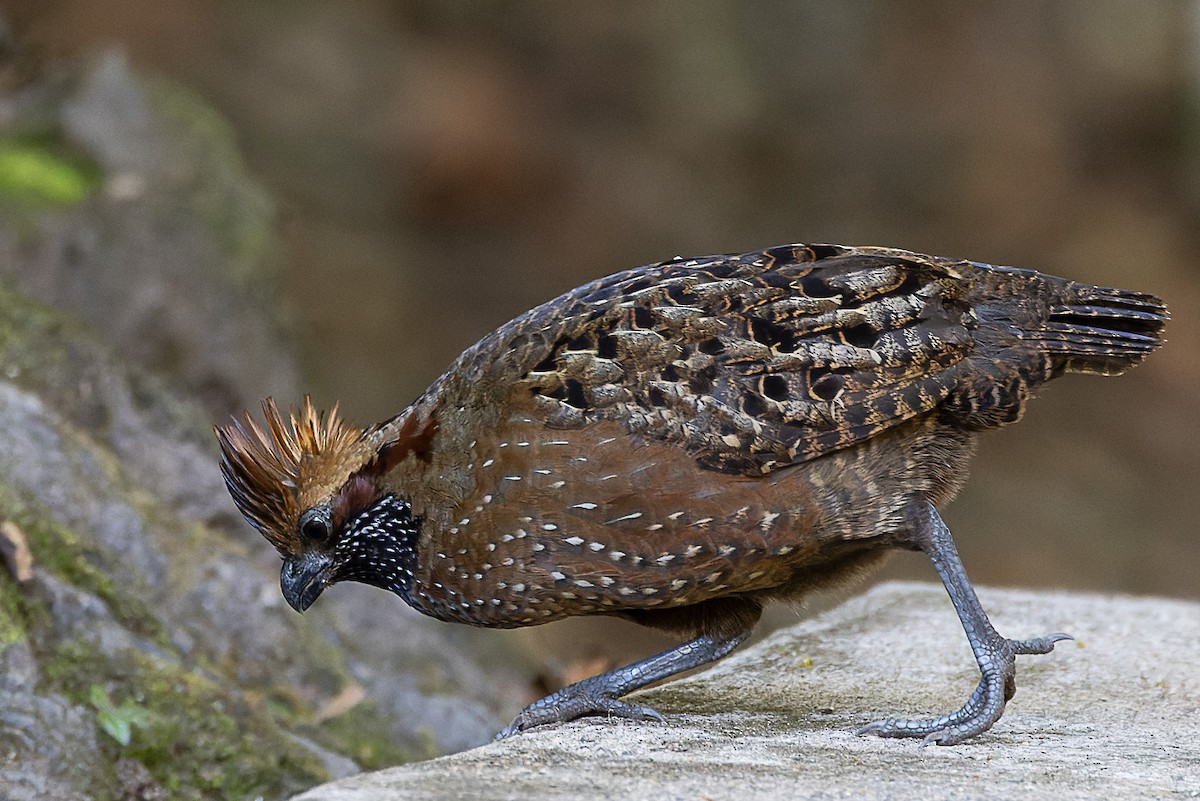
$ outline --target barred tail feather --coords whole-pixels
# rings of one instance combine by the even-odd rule
[[[1074,284],[1071,302],[1053,306],[1046,322],[1036,330],[1023,333],[1023,338],[1036,340],[1042,351],[1049,354],[1058,368],[1070,372],[1110,375],[1118,375],[1137,364],[1150,352],[1162,343],[1161,333],[1169,317],[1165,306],[1157,297],[1139,292]]]

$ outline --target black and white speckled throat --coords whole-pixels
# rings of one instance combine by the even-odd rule
[[[348,524],[336,547],[335,558],[338,564],[335,577],[340,581],[357,581],[390,590],[408,601],[417,555],[416,549],[418,526],[408,503],[391,495],[386,495]]]

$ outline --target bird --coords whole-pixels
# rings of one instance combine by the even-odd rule
[[[357,581],[393,592],[415,609],[440,620],[494,628],[525,627],[580,615],[610,615],[666,632],[680,643],[653,656],[565,686],[525,708],[497,737],[590,715],[662,721],[655,709],[622,699],[634,690],[720,659],[747,640],[764,607],[863,575],[894,550],[921,551],[931,560],[963,625],[981,676],[962,707],[931,719],[892,717],[865,725],[859,732],[953,746],[991,729],[1015,691],[1016,656],[1049,653],[1067,634],[1008,640],[992,628],[940,513],[963,486],[979,433],[1017,421],[1040,385],[1066,373],[1119,375],[1160,345],[1169,313],[1153,294],[1091,286],[1033,271],[878,247],[790,244],[745,253],[674,259],[617,273],[574,289],[517,317],[466,350],[426,391],[394,417],[362,429],[343,419],[336,403],[326,415],[308,399],[285,415],[270,397],[263,401],[263,424],[247,411],[216,430],[225,484],[241,513],[281,554],[281,594],[300,613],[337,582]]]

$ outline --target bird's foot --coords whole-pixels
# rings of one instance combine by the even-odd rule
[[[639,721],[663,721],[662,715],[652,708],[622,701],[609,692],[605,691],[590,680],[585,680],[559,690],[526,707],[518,716],[494,738],[500,740],[535,727],[558,722],[563,722],[590,715],[599,715],[624,718]]]
[[[1056,633],[1044,637],[1025,640],[1010,640],[997,637],[995,643],[983,643],[977,651],[982,677],[971,697],[960,709],[935,719],[919,720],[892,718],[874,722],[860,729],[857,734],[872,734],[882,737],[922,738],[921,745],[956,745],[989,729],[1001,717],[1006,703],[1015,692],[1016,655],[1049,653],[1058,641],[1073,639],[1069,634]]]
[[[589,715],[603,715],[641,721],[662,721],[663,717],[652,708],[624,702],[620,698],[636,690],[679,673],[714,661],[726,655],[749,636],[750,630],[749,626],[729,634],[719,635],[705,634],[640,661],[569,685],[526,707],[495,739],[502,739],[537,726],[566,721]],[[756,606],[752,615],[756,618],[761,608]]]

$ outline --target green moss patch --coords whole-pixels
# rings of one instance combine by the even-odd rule
[[[15,581],[6,573],[0,572],[0,655],[12,645],[27,640],[30,610],[27,603]]]
[[[94,710],[102,747],[110,752],[114,763],[121,757],[141,762],[174,799],[193,800],[285,797],[329,778],[318,759],[279,728],[260,703],[247,698],[214,679],[187,670],[168,661],[138,652],[127,652],[118,659],[107,658],[80,641],[61,644],[45,663],[44,676],[49,687]]]
[[[53,520],[51,516],[27,501],[10,487],[0,482],[0,506],[6,518],[18,525],[26,536],[34,561],[34,566],[45,570],[73,586],[101,599],[124,625],[139,636],[153,640],[164,640],[165,636],[158,622],[143,602],[131,593],[119,591],[114,583],[95,563],[97,555],[88,549],[75,532]]]
[[[72,205],[81,201],[89,195],[98,183],[98,172],[94,166],[80,159],[63,153],[50,144],[12,139],[0,139],[0,203],[32,209]]]
[[[52,404],[60,404],[67,409],[79,405],[78,378],[84,367],[96,359],[98,349],[90,346],[92,341],[82,325],[68,320],[61,314],[18,293],[4,282],[0,282],[0,368],[5,379],[41,395]],[[71,401],[70,391],[75,393],[75,401]]]

